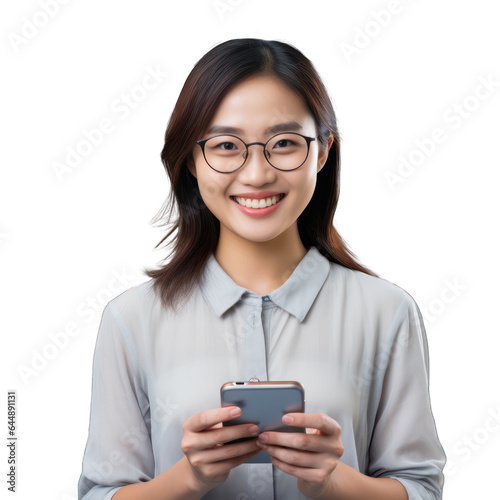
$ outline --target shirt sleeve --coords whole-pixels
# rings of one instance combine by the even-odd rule
[[[396,479],[403,484],[410,500],[441,500],[444,480],[443,469],[447,458],[439,441],[431,407],[429,391],[429,359],[427,338],[422,317],[419,308],[411,296],[407,295],[408,300],[403,306],[402,319],[395,326],[392,342],[386,357],[386,369],[382,372],[381,393],[375,419],[375,424],[369,451],[369,475],[375,477],[388,477]]]
[[[134,347],[133,338],[118,310],[111,302],[107,304],[103,312],[96,342],[93,364],[91,406],[88,438],[83,459],[81,475],[78,484],[78,500],[110,500],[119,488],[128,484],[149,481],[154,477],[154,460],[151,441],[149,402],[144,390],[144,380],[138,367],[137,351]]]

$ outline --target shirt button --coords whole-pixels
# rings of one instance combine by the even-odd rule
[[[263,295],[263,300],[266,301],[270,301],[270,299],[268,295],[264,296]]]

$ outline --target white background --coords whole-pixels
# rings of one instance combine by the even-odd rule
[[[431,356],[431,395],[438,431],[448,457],[444,499],[492,498],[497,495],[500,431],[498,340],[498,215],[500,76],[498,51],[500,36],[496,1],[479,0],[307,1],[232,0],[210,1],[68,1],[64,4],[47,0],[44,14],[43,1],[3,2],[0,25],[2,35],[0,225],[0,289],[2,349],[2,410],[6,435],[6,391],[17,390],[18,499],[74,500],[88,431],[93,352],[102,309],[111,298],[146,279],[141,269],[155,266],[167,252],[153,249],[164,233],[149,224],[167,196],[169,184],[159,157],[166,125],[181,88],[193,65],[214,45],[230,38],[252,37],[281,40],[293,44],[314,62],[332,98],[342,138],[342,179],[336,225],[361,262],[412,294],[425,316]],[[69,148],[75,148],[106,118],[113,127],[70,171],[57,175],[53,165],[65,163]],[[159,74],[156,89],[139,89],[150,68]],[[0,458],[5,476],[8,451],[4,444]],[[392,190],[387,172],[401,176]],[[436,128],[441,129],[441,141],[430,143]],[[400,169],[404,159],[413,161],[413,168]],[[418,142],[427,144],[427,153],[419,152]],[[123,95],[136,96],[126,105]]]

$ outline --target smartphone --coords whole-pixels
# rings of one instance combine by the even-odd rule
[[[228,426],[246,423],[254,423],[258,425],[261,432],[268,431],[291,432],[305,432],[305,428],[286,425],[282,421],[283,415],[287,413],[305,411],[305,395],[303,386],[299,382],[293,381],[250,381],[246,382],[227,382],[221,386],[221,407],[238,406],[243,411],[240,416],[229,421],[223,422],[223,426]],[[245,463],[270,463],[270,455],[263,450],[249,460]],[[226,443],[229,444],[256,438],[254,437],[246,437]]]

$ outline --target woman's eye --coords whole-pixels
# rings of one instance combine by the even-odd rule
[[[226,142],[222,143],[218,146],[222,146],[222,149],[225,150],[232,150],[234,145],[234,147],[235,147],[234,143],[230,142]]]
[[[286,147],[288,144],[285,143],[291,143],[293,142],[288,139],[282,139],[277,142],[275,146],[277,146],[279,148]]]

